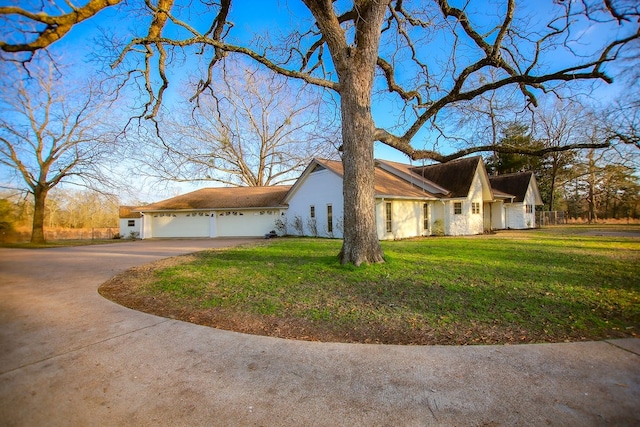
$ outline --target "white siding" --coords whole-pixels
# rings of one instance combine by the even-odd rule
[[[525,205],[522,203],[511,203],[509,204],[505,204],[506,228],[515,229],[522,229],[526,227],[524,227]]]
[[[471,214],[471,204],[465,199],[456,200],[446,202],[445,212],[448,216],[448,221],[446,221],[445,230],[445,235],[463,235],[468,234],[467,231],[469,227],[469,217]],[[456,202],[461,204],[461,213],[456,215],[455,211]]]
[[[498,202],[484,203],[484,228],[488,230],[488,229],[497,230],[505,228],[505,216],[504,201],[496,201]]]
[[[378,199],[376,202],[376,210],[377,232],[379,239],[386,240],[400,239],[420,236],[429,234],[423,228],[424,219],[423,210],[424,201],[418,201],[391,199]],[[392,221],[392,231],[387,233],[386,226],[386,203],[391,203]]]
[[[313,235],[313,230],[309,227],[310,215],[310,206],[315,206],[316,226],[319,236],[342,238],[343,209],[342,178],[328,170],[320,170],[309,174],[298,186],[295,192],[290,199],[286,217],[288,234],[293,235],[299,234],[293,226],[296,217],[300,218],[304,228],[303,235]],[[333,233],[329,233],[327,229],[327,205],[332,205],[333,225]]]
[[[430,230],[432,235],[444,235],[446,228],[446,220],[445,211],[446,203],[440,201],[431,203],[430,216]]]
[[[246,237],[263,236],[276,228],[275,224],[280,215],[279,209],[262,209],[260,210],[250,210],[236,211],[218,212],[214,213],[216,237]]]
[[[536,199],[534,191],[531,184],[530,184],[525,195],[524,202],[520,203],[505,204],[506,224],[507,227],[513,229],[521,229],[536,228],[535,207]],[[532,206],[533,208],[531,213],[527,213],[527,205]]]
[[[142,222],[142,218],[120,218],[119,223],[119,234],[124,238],[130,238],[132,232],[137,234],[138,237],[140,237],[141,226]],[[129,221],[133,221],[134,226],[129,226]]]
[[[209,237],[209,214],[202,212],[191,212],[185,213],[182,212],[178,213],[150,213],[145,216],[151,223],[151,235],[145,234],[145,238],[153,237],[154,238],[170,238],[181,237],[185,238],[202,237]]]
[[[468,196],[464,199],[451,200],[446,203],[445,214],[449,216],[447,221],[445,221],[445,233],[448,235],[465,235],[482,234],[484,229],[483,224],[483,188],[479,170],[476,170]],[[462,214],[455,214],[454,207],[456,202],[462,203]],[[473,203],[479,203],[480,212],[473,214],[472,209]]]
[[[280,209],[259,209],[255,210],[243,210],[211,212],[146,213],[144,223],[142,238],[185,238],[208,237],[258,237],[263,236],[276,228],[276,221],[280,216]]]
[[[536,223],[535,206],[536,200],[534,192],[530,183],[525,196],[525,202],[524,200],[525,205],[529,205],[532,206],[532,213],[526,213],[526,208],[525,210],[523,228],[536,228]]]

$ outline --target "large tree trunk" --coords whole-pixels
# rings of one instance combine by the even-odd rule
[[[312,12],[329,48],[338,76],[341,108],[343,148],[344,243],[339,258],[343,264],[379,263],[384,261],[383,254],[377,235],[375,209],[373,142],[375,127],[371,112],[371,102],[374,77],[378,55],[382,23],[390,0],[363,0],[355,2],[354,9],[355,16],[354,23],[355,27],[352,41],[347,41],[347,35],[327,0],[303,0]]]
[[[357,84],[357,78],[352,85],[345,85],[341,94],[341,102],[344,174],[343,185],[344,207],[344,237],[343,246],[339,256],[342,264],[352,263],[357,266],[364,263],[378,263],[384,261],[383,254],[377,234],[375,206],[373,136],[375,129],[370,109],[370,94],[363,93],[363,88]]]
[[[31,243],[42,244],[40,243],[45,243],[44,230],[45,203],[47,192],[36,186],[34,193],[34,207],[32,228]]]

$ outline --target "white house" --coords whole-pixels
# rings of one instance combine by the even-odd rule
[[[142,214],[140,237],[144,239],[151,238],[200,237],[234,237],[261,236],[274,229],[275,220],[281,217],[287,207],[281,203],[291,186],[264,187],[206,188],[134,209]]]
[[[124,238],[138,238],[140,234],[142,220],[142,216],[140,212],[134,211],[135,207],[133,206],[119,206],[119,234]]]
[[[490,177],[491,186],[496,190],[511,194],[515,196],[504,205],[505,217],[503,223],[505,228],[519,229],[532,228],[536,226],[535,206],[543,204],[540,195],[536,179],[532,172],[521,172]]]
[[[383,240],[433,235],[465,235],[482,234],[485,230],[506,228],[505,219],[514,215],[507,215],[506,207],[516,196],[493,188],[481,157],[473,157],[430,166],[416,166],[380,160],[375,162],[375,190],[378,237]],[[296,234],[341,237],[343,232],[342,225],[343,206],[342,195],[342,162],[314,159],[285,197],[284,202],[288,207],[286,215],[289,234]],[[537,186],[531,192],[537,194]],[[528,227],[536,226],[533,221]]]
[[[534,175],[529,173],[489,177],[481,157],[477,156],[434,165],[416,166],[381,160],[375,162],[375,194],[378,238],[385,240],[434,235],[471,235],[494,229],[535,227],[535,205],[542,204]],[[141,237],[187,237],[262,236],[275,228],[290,235],[305,235],[341,238],[343,234],[343,167],[341,161],[318,159],[314,158],[292,187],[260,187],[208,188],[135,209],[142,214]]]

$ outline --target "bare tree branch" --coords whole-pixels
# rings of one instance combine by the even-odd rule
[[[27,43],[20,43],[14,44],[5,42],[0,40],[0,49],[6,52],[34,52],[38,50],[43,49],[65,36],[75,25],[92,17],[104,9],[110,6],[116,5],[123,0],[90,0],[86,5],[80,8],[73,9],[70,13],[64,15],[52,16],[41,13],[33,13],[18,7],[8,6],[0,7],[0,16],[18,15],[39,24],[46,25],[43,29],[36,31],[37,35],[36,39]]]

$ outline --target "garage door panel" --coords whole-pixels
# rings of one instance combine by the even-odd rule
[[[166,216],[153,217],[153,237],[209,237],[209,216],[204,214],[200,216],[196,214],[189,214],[189,217],[185,214],[167,214]]]
[[[153,216],[152,237],[165,238],[196,237],[248,237],[261,236],[276,228],[275,223],[279,216],[279,210],[258,210],[254,211],[229,211],[213,213],[213,218],[207,213],[202,212],[182,213],[175,214],[171,213],[157,214]]]
[[[241,216],[239,212],[222,213],[218,215],[216,227],[217,235],[223,237],[233,237],[242,236],[247,237],[258,236],[262,236],[275,228],[275,222],[278,217],[277,211],[244,211]]]

